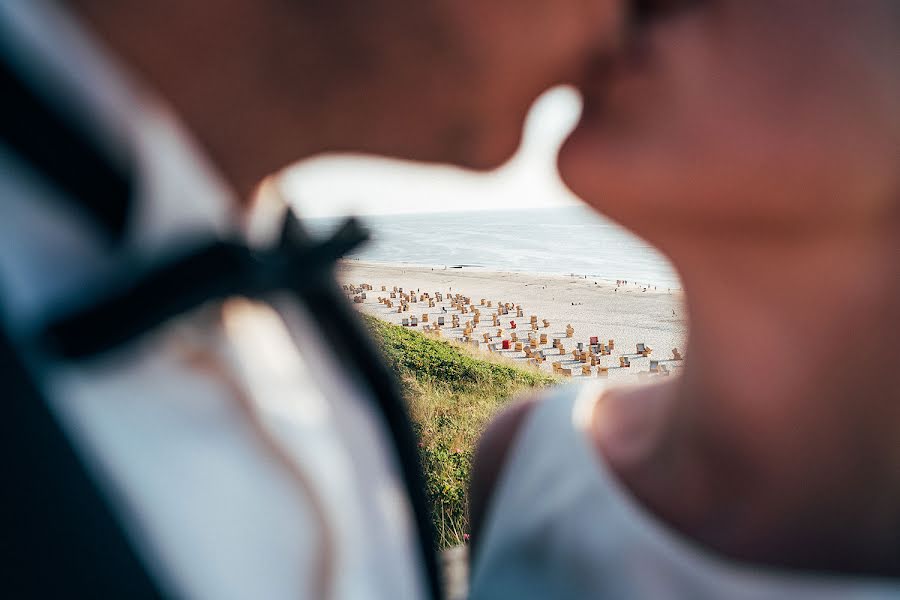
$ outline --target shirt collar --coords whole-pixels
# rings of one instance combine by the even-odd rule
[[[0,2],[0,34],[11,57],[38,92],[66,104],[66,108],[88,122],[102,144],[129,154],[137,180],[131,224],[118,251],[110,253],[87,224],[61,202],[52,202],[52,195],[59,193],[17,159],[14,150],[0,145],[0,190],[5,201],[0,204],[0,291],[6,316],[13,329],[29,328],[43,317],[46,310],[95,280],[125,265],[145,263],[166,252],[212,238],[235,235],[238,229],[235,198],[171,112],[138,82],[60,6],[46,0],[23,2]]]

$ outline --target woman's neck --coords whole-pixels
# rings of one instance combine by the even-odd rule
[[[895,232],[783,242],[727,239],[720,244],[691,242],[668,248],[681,271],[687,293],[690,323],[689,358],[683,376],[662,389],[663,422],[629,485],[660,515],[698,539],[737,557],[771,561],[785,566],[900,572],[900,389],[897,383],[900,346],[894,338],[900,331],[900,238]]]

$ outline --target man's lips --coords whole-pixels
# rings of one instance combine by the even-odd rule
[[[631,16],[631,20],[634,26],[641,27],[667,19],[703,4],[706,0],[631,0],[629,3]]]
[[[654,57],[653,40],[645,35],[633,36],[614,53],[594,60],[586,70],[577,85],[584,97],[586,111],[593,104],[605,105],[614,96],[619,96],[623,91],[631,95],[638,92],[648,81],[654,66]]]
[[[586,112],[590,107],[591,112],[603,112],[595,110],[611,102],[634,100],[649,92],[649,84],[662,52],[660,48],[660,36],[665,34],[669,24],[687,15],[710,0],[630,0],[630,18],[626,23],[627,30],[623,36],[622,41],[615,50],[595,58],[585,71],[577,86],[584,96]]]

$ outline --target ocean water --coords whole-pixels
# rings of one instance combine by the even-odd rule
[[[364,216],[362,220],[372,232],[372,241],[348,257],[384,263],[408,263],[449,269],[456,268],[580,275],[605,280],[625,280],[675,289],[680,287],[679,279],[669,263],[660,253],[640,239],[585,207],[575,206],[563,208]],[[322,231],[334,226],[334,219],[314,219],[308,225],[315,231]]]

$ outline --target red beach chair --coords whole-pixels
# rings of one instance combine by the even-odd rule
[[[503,340],[502,343],[502,349],[505,350],[509,350],[510,348],[510,340]]]

